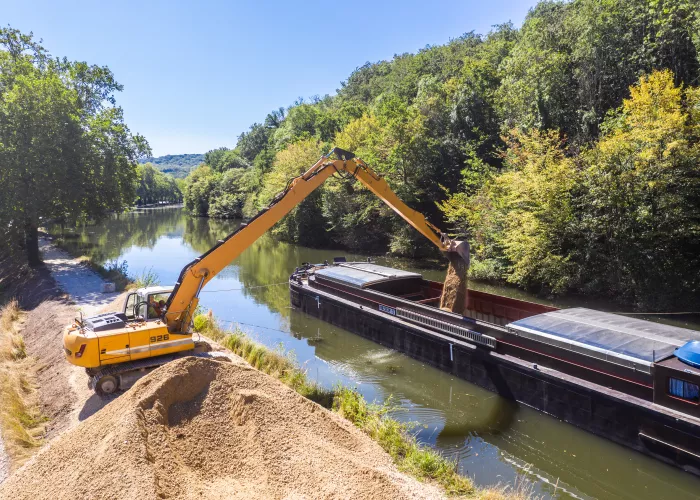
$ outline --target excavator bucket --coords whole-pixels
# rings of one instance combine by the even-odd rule
[[[467,304],[467,281],[470,257],[469,243],[465,241],[451,240],[443,236],[443,242],[446,248],[446,255],[449,261],[449,264],[440,302],[440,309],[460,314],[463,314]]]

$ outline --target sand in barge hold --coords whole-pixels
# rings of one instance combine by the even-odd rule
[[[246,365],[190,357],[167,364],[140,380],[133,388],[80,425],[57,438],[44,450],[0,486],[0,498],[25,499],[204,498],[436,498],[441,496],[437,489],[399,473],[388,456],[378,445],[347,421],[299,395],[276,380]]]
[[[449,253],[448,257],[450,261],[443,287],[439,307],[443,310],[463,314],[466,307],[467,289],[468,279],[467,281],[468,266],[464,260],[458,255],[454,253]]]

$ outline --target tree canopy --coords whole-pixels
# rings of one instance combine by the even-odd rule
[[[446,43],[357,68],[342,84],[336,95],[301,99],[288,108],[275,110],[240,136],[233,150],[210,152],[207,166],[190,175],[185,200],[198,215],[248,216],[264,205],[280,181],[314,163],[311,159],[335,145],[355,152],[383,175],[404,200],[435,223],[472,240],[474,253],[472,276],[503,280],[544,293],[575,291],[604,294],[638,303],[668,303],[700,293],[698,230],[697,94],[700,81],[700,0],[575,0],[538,2],[519,29],[504,23],[485,35],[467,33]],[[309,245],[342,245],[350,249],[418,256],[430,255],[435,250],[359,185],[350,195],[343,180],[330,181],[274,230],[280,237]],[[209,210],[221,201],[237,210]]]
[[[178,203],[182,201],[183,197],[176,179],[169,175],[164,174],[150,163],[137,165],[136,175],[138,182],[136,188],[136,203],[139,205],[148,205],[165,202],[168,203]]]
[[[4,251],[24,250],[31,264],[39,261],[37,231],[39,224],[48,219],[74,220],[102,216],[111,211],[123,209],[134,201],[137,159],[150,153],[147,141],[140,135],[132,134],[124,122],[122,109],[115,104],[115,93],[122,90],[108,68],[52,57],[33,37],[11,28],[1,28],[0,33],[0,173],[2,192],[0,199],[0,225],[7,234],[2,243]]]

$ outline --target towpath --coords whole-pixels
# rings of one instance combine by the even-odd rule
[[[3,443],[0,437],[0,485],[9,475],[9,465],[10,467],[9,458],[5,451]]]
[[[62,289],[85,315],[92,315],[97,313],[99,309],[112,302],[119,294],[118,292],[112,293],[102,293],[101,288],[105,281],[101,276],[89,268],[78,259],[74,258],[54,245],[46,239],[41,239],[40,246],[44,262],[50,271],[52,276]]]

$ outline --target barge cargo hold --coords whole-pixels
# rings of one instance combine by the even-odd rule
[[[578,427],[700,476],[700,332],[583,308],[561,309],[472,290],[468,290],[465,316],[437,309],[443,284],[426,280],[419,274],[384,267],[368,262],[307,265],[299,269],[289,278],[291,304],[304,312],[434,366],[510,399],[544,412]]]

